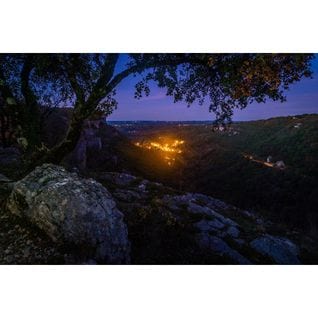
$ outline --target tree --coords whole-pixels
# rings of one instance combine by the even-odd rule
[[[79,138],[84,120],[97,113],[110,114],[117,105],[116,99],[116,88],[123,79],[132,75],[140,74],[141,78],[136,83],[135,98],[150,94],[149,81],[155,81],[159,87],[166,88],[166,94],[173,97],[175,102],[184,101],[189,105],[196,101],[202,104],[208,100],[210,111],[216,114],[218,123],[230,122],[234,108],[244,108],[253,101],[264,102],[268,99],[285,101],[284,91],[293,83],[311,75],[310,66],[311,54],[188,54],[127,54],[127,63],[123,69],[116,71],[120,54],[0,54],[0,93],[5,106],[14,106],[18,111],[18,119],[23,136],[34,153],[33,162],[60,162],[67,153],[73,150]],[[67,134],[61,142],[50,150],[33,151],[40,143],[41,109],[53,106],[71,105],[73,109],[72,116]]]

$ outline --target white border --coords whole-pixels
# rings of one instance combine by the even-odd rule
[[[0,46],[1,52],[168,52],[318,52],[317,29],[317,1],[313,0],[265,0],[197,0],[193,1],[185,0],[106,0],[78,0],[74,1],[68,0],[1,0],[0,7],[1,12],[0,27],[1,33]]]
[[[316,287],[318,283],[317,270],[312,266],[146,266],[6,266],[1,270],[0,307],[1,317],[55,318],[60,317],[150,317],[154,318],[171,317],[241,317],[248,318],[289,317],[314,317],[316,313]]]
[[[318,52],[317,27],[317,9],[315,0],[290,1],[268,0],[177,1],[169,0],[92,0],[88,1],[54,0],[16,0],[0,1],[0,52]],[[0,317],[47,317],[144,317],[260,317],[313,317],[316,313],[316,287],[318,283],[317,266],[130,266],[123,267],[116,266],[0,266]]]

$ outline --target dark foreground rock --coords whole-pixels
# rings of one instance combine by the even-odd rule
[[[3,174],[10,178],[14,178],[14,179],[19,176],[19,172],[21,167],[22,160],[22,156],[21,152],[18,147],[13,146],[9,147],[1,147],[0,145],[0,174]],[[0,183],[4,181],[2,177],[0,177]]]
[[[41,264],[64,264],[67,259],[71,256],[59,248],[59,246],[50,239],[35,229],[27,225],[19,218],[4,210],[1,210],[0,219],[0,264],[30,264],[34,265]]]
[[[276,263],[281,264],[300,264],[298,257],[299,253],[299,249],[296,245],[286,238],[274,237],[270,235],[265,235],[256,239],[251,242],[251,246],[259,252],[270,257],[275,260]]]
[[[196,193],[185,193],[124,173],[97,173],[93,179],[85,179],[58,166],[44,165],[37,168],[22,180],[14,183],[4,176],[0,176],[0,180],[11,192],[0,215],[0,262],[6,264],[121,264],[125,263],[140,264],[298,264],[306,262],[303,246],[289,237],[285,237],[286,231],[277,232],[273,225],[250,211],[244,211],[212,197]]]
[[[269,224],[252,212],[244,211],[212,197],[196,193],[181,193],[170,188],[165,187],[161,184],[152,182],[121,173],[103,173],[97,177],[110,189],[120,209],[128,221],[128,229],[132,247],[132,261],[138,264],[142,263],[215,264],[300,264],[299,249],[296,244],[286,237],[277,236],[271,233],[272,224]]]
[[[56,243],[68,246],[83,262],[90,261],[95,261],[99,263],[116,264],[129,263],[130,244],[127,237],[127,228],[123,220],[123,214],[118,210],[110,193],[100,184],[92,179],[82,179],[73,173],[69,173],[62,167],[47,164],[38,167],[23,179],[15,183],[6,205],[7,210],[13,214],[26,219],[46,234]]]

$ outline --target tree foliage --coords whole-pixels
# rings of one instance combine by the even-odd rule
[[[74,148],[79,137],[84,120],[95,114],[109,114],[117,107],[116,88],[121,81],[131,75],[139,75],[135,88],[135,97],[139,98],[150,93],[149,82],[153,81],[160,87],[166,89],[166,94],[173,97],[175,102],[184,101],[189,105],[197,101],[199,105],[208,102],[210,111],[216,114],[217,121],[222,122],[230,121],[234,108],[244,108],[253,101],[264,102],[268,99],[285,101],[284,91],[293,83],[311,75],[310,66],[311,54],[188,54],[128,54],[126,66],[118,67],[120,54],[0,54],[0,85],[1,111],[5,109],[14,109],[17,125],[21,131],[20,137],[27,139],[30,147],[40,145],[40,128],[42,120],[43,110],[56,106],[73,106],[73,114],[68,133],[63,141],[45,154],[41,154],[45,161],[60,161],[65,154]]]

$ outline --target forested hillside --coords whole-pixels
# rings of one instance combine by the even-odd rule
[[[235,123],[230,127],[224,130],[205,123],[200,125],[172,124],[135,124],[131,130],[124,130],[134,142],[141,140],[158,140],[164,136],[168,136],[172,139],[180,139],[185,141],[182,153],[174,164],[164,176],[156,173],[154,169],[142,170],[148,177],[152,177],[184,190],[197,191],[217,197],[243,208],[253,209],[291,228],[306,230],[313,234],[317,234],[318,178],[318,115],[302,115],[247,122]],[[283,161],[284,167],[280,168],[274,165],[278,161]]]

